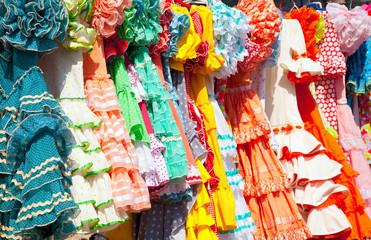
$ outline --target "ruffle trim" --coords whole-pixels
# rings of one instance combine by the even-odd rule
[[[288,230],[278,231],[275,235],[266,237],[265,234],[254,234],[254,239],[257,240],[288,240],[286,239],[295,240],[299,240],[311,238],[312,236],[308,227],[304,226],[301,227],[296,229],[290,230]]]
[[[41,1],[37,0],[29,1],[23,0],[19,1],[7,0],[3,2],[2,11],[2,27],[0,30],[0,39],[4,41],[5,46],[9,44],[19,49],[24,50],[42,52],[49,52],[58,47],[55,40],[62,41],[66,36],[68,21],[68,14],[63,1]]]
[[[131,8],[131,1],[121,0],[114,0],[116,1],[108,0],[95,0],[93,7],[93,13],[91,19],[91,25],[97,30],[98,34],[102,36],[107,38],[115,34],[115,30],[117,26],[121,25],[124,21],[125,16],[124,12],[124,8]]]
[[[249,128],[241,129],[237,129],[234,131],[234,137],[237,144],[242,144],[259,138],[260,137],[269,137],[270,135],[271,130],[269,126],[269,123],[265,120],[260,120],[253,126]]]
[[[114,84],[112,80],[110,79],[110,75],[102,76],[92,75],[94,76],[87,76],[83,79],[85,79],[85,94],[87,97],[87,103],[89,108],[94,112],[103,111],[105,112],[110,111],[114,111],[121,112],[121,110],[116,93]]]
[[[340,139],[339,142],[344,151],[347,152],[354,150],[365,150],[366,148],[366,146],[364,142],[361,137],[357,138],[352,138]]]
[[[173,18],[169,26],[170,38],[168,44],[168,49],[164,52],[164,56],[169,57],[177,56],[179,47],[177,44],[185,34],[188,30],[190,26],[190,20],[188,16],[188,15],[181,13],[177,13]]]
[[[252,30],[252,27],[248,24],[250,20],[248,18],[240,9],[232,8],[219,1],[214,3],[212,8],[213,14],[213,19],[215,51],[216,54],[223,57],[225,61],[221,68],[218,69],[211,73],[211,77],[220,78],[226,78],[238,72],[237,64],[242,61],[249,55],[249,51],[245,47],[248,33]]]
[[[88,107],[85,99],[63,99],[58,101],[66,115],[72,122],[68,127],[81,128],[84,126],[89,126],[92,128],[96,128],[100,126],[102,122],[100,120]]]
[[[253,183],[245,182],[245,186],[243,192],[244,196],[247,197],[255,196],[255,197],[264,195],[280,191],[285,191],[289,186],[289,180],[286,176],[282,176],[280,177],[276,177],[264,180],[261,180],[257,183]]]

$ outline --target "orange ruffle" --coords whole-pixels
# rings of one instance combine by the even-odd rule
[[[294,19],[298,20],[302,28],[306,44],[307,54],[307,55],[311,60],[315,61],[316,57],[319,52],[319,50],[316,46],[317,41],[316,40],[315,36],[317,29],[317,23],[318,23],[320,19],[320,15],[312,8],[308,8],[305,6],[297,10],[293,9],[290,13],[286,14],[286,19]]]
[[[254,28],[251,32],[251,40],[255,43],[259,44],[260,48],[260,52],[253,58],[251,60],[249,69],[252,70],[261,62],[268,58],[273,52],[272,46],[276,39],[280,30],[281,22],[276,8],[273,1],[267,0],[240,0],[237,6],[240,10],[244,12],[251,20],[248,24]]]
[[[297,83],[309,83],[317,81],[319,79],[320,75],[312,76],[309,72],[305,72],[301,73],[301,77],[300,78],[296,77],[296,73],[294,72],[288,72],[287,76],[290,81]]]
[[[253,90],[242,87],[238,88],[228,89],[225,96],[225,106],[229,119],[231,123],[234,137],[237,144],[241,144],[245,143],[263,136],[268,138],[271,130],[268,123],[264,115],[263,108],[260,101],[258,96]]]
[[[348,163],[347,159],[335,138],[327,132],[324,126],[316,104],[310,92],[308,84],[296,84],[296,90],[299,110],[302,118],[305,123],[305,129],[316,137],[322,144],[326,148],[328,157],[343,165],[340,175],[334,178],[335,183],[343,185],[348,188],[350,195],[344,201],[339,204],[339,208],[344,212],[352,226],[351,233],[349,239],[363,239],[371,236],[371,220],[364,211],[365,203],[361,196],[352,179],[358,175],[358,173],[354,171]]]

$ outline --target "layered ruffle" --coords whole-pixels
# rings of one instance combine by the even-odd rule
[[[188,15],[181,13],[176,13],[178,14],[174,14],[174,16],[169,26],[170,38],[168,43],[168,49],[164,52],[164,56],[171,57],[176,56],[178,53],[179,46],[177,44],[185,34],[188,30],[190,26],[190,20]]]
[[[117,33],[116,32],[111,36],[109,37],[104,39],[104,47],[105,57],[107,62],[111,62],[114,58],[122,56],[125,52],[129,46],[129,42],[127,41],[121,40],[121,39],[117,37]]]
[[[258,95],[248,86],[243,87],[233,88],[226,88],[226,95],[228,95],[229,100],[225,104],[226,108],[235,109],[239,109],[234,111],[230,110],[228,113],[228,116],[232,125],[232,130],[234,134],[234,138],[237,144],[242,144],[258,138],[264,136],[269,136],[271,130],[270,129],[269,124],[265,118],[262,106],[259,100]],[[241,101],[241,98],[248,100],[246,101]]]
[[[266,0],[253,1],[249,0],[245,0],[238,3],[237,7],[247,15],[251,20],[249,23],[253,29],[251,32],[251,40],[255,43],[260,45],[260,50],[259,54],[254,57],[251,61],[249,69],[252,70],[262,61],[264,61],[273,51],[272,46],[276,39],[280,29],[281,22],[276,8],[274,2]]]
[[[64,122],[57,114],[49,113],[42,114],[30,114],[27,118],[22,121],[12,133],[8,141],[7,156],[7,161],[13,163],[15,168],[13,177],[2,178],[2,183],[5,188],[0,192],[4,195],[1,207],[2,213],[2,218],[15,214],[11,219],[1,219],[3,227],[8,231],[2,232],[2,237],[13,239],[18,234],[32,238],[43,238],[53,235],[57,239],[65,237],[76,231],[72,221],[75,216],[79,213],[78,209],[71,197],[71,193],[68,188],[72,185],[70,172],[66,163],[67,157],[74,143],[72,136]],[[54,226],[52,232],[43,231],[36,226]]]
[[[138,1],[136,6],[137,11],[131,20],[131,23],[133,27],[134,37],[132,40],[132,44],[139,46],[147,46],[155,44],[159,41],[160,37],[159,35],[163,30],[160,24],[160,13],[159,15],[160,10],[158,5],[159,1],[149,0],[142,1],[140,5]]]
[[[0,14],[3,18],[1,20],[0,36],[5,45],[9,44],[19,49],[24,50],[43,52],[50,52],[58,46],[55,40],[62,41],[66,36],[66,32],[68,24],[68,14],[63,1],[55,0],[37,0],[29,1],[23,0],[19,1],[11,0],[5,0],[0,7]]]
[[[114,86],[113,81],[105,77],[91,77],[87,76],[85,84],[86,92],[88,99],[89,108],[101,119],[102,123],[100,127],[95,129],[95,133],[105,154],[111,168],[110,173],[112,180],[113,197],[116,209],[120,211],[138,211],[146,209],[150,207],[148,190],[145,183],[138,170],[138,160],[137,155],[126,128],[125,122],[120,112],[121,112]]]
[[[340,50],[340,46],[336,31],[335,32],[334,24],[327,19],[327,12],[320,12],[324,18],[326,27],[323,39],[320,43],[320,52],[318,56],[316,61],[319,62],[324,69],[323,76],[330,75],[334,75],[338,74],[340,75],[344,75],[346,71],[345,57]],[[331,53],[335,52],[335,54]]]
[[[333,23],[336,31],[337,32],[341,50],[345,56],[349,56],[356,52],[360,45],[371,36],[371,18],[366,11],[362,10],[361,7],[356,7],[349,11],[346,6],[335,3],[331,3],[326,6],[328,20]]]
[[[280,65],[284,70],[289,71],[293,73],[295,73],[295,82],[303,83],[311,81],[313,81],[313,79],[309,77],[309,81],[306,81],[306,76],[302,73],[309,73],[311,77],[312,76],[321,75],[323,72],[323,68],[321,65],[306,57],[305,53],[304,55],[302,55],[297,59],[290,59],[281,63],[280,64]],[[291,77],[291,80],[290,78],[288,79],[293,81]]]
[[[167,164],[167,168],[170,179],[183,178],[187,175],[188,171],[187,160],[185,156],[185,150],[180,133],[173,116],[170,108],[169,101],[172,99],[170,94],[166,90],[162,83],[155,66],[152,62],[149,56],[147,48],[142,47],[137,49],[130,54],[129,57],[134,65],[142,81],[143,86],[147,94],[146,104],[148,112],[156,137],[167,147],[163,152],[163,155]]]
[[[162,53],[168,49],[168,43],[170,40],[170,35],[169,26],[172,21],[174,15],[172,10],[171,9],[171,3],[167,2],[163,2],[165,3],[162,3],[162,12],[160,18],[160,23],[162,28],[162,32],[159,33],[159,39],[158,43],[149,46],[149,52],[151,55],[155,55],[159,56]]]
[[[245,48],[247,36],[252,29],[252,28],[249,24],[250,19],[240,10],[235,8],[231,8],[220,1],[218,1],[212,5],[213,19],[213,25],[215,44],[215,53],[225,59],[225,61],[222,67],[212,72],[210,77],[221,78],[226,78],[234,74],[238,71],[237,66],[237,62],[243,61],[244,57],[249,55],[248,49]],[[224,27],[228,25],[228,28]]]
[[[166,148],[155,136],[154,134],[150,134],[149,136],[151,143],[151,149],[152,157],[154,161],[154,165],[156,166],[156,170],[152,172],[145,174],[145,178],[147,186],[150,187],[158,187],[163,186],[169,182],[170,181],[164,157],[163,157],[162,153]]]
[[[125,8],[131,8],[131,0],[118,0],[114,1],[110,0],[95,0],[93,7],[93,13],[91,17],[91,25],[97,30],[98,34],[102,36],[107,38],[115,34],[115,30],[117,26],[121,25],[124,21],[125,16],[124,11]]]

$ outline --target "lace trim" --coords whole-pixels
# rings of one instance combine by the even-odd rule
[[[280,176],[282,177],[278,177],[259,181],[256,185],[256,183],[251,183],[245,182],[245,188],[243,192],[244,196],[248,197],[249,196],[260,196],[272,193],[274,192],[283,191],[289,187],[289,179],[285,176]]]

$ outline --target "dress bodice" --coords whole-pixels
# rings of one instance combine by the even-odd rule
[[[295,83],[289,80],[284,70],[280,65],[292,60],[292,55],[293,51],[300,53],[304,53],[306,51],[305,46],[305,42],[301,26],[297,20],[282,20],[281,41],[277,59],[277,65],[267,69],[266,76],[266,88],[265,86],[266,94],[265,105],[267,115],[270,120],[272,127],[284,126],[288,124],[301,125],[303,124],[298,108],[295,89]]]

